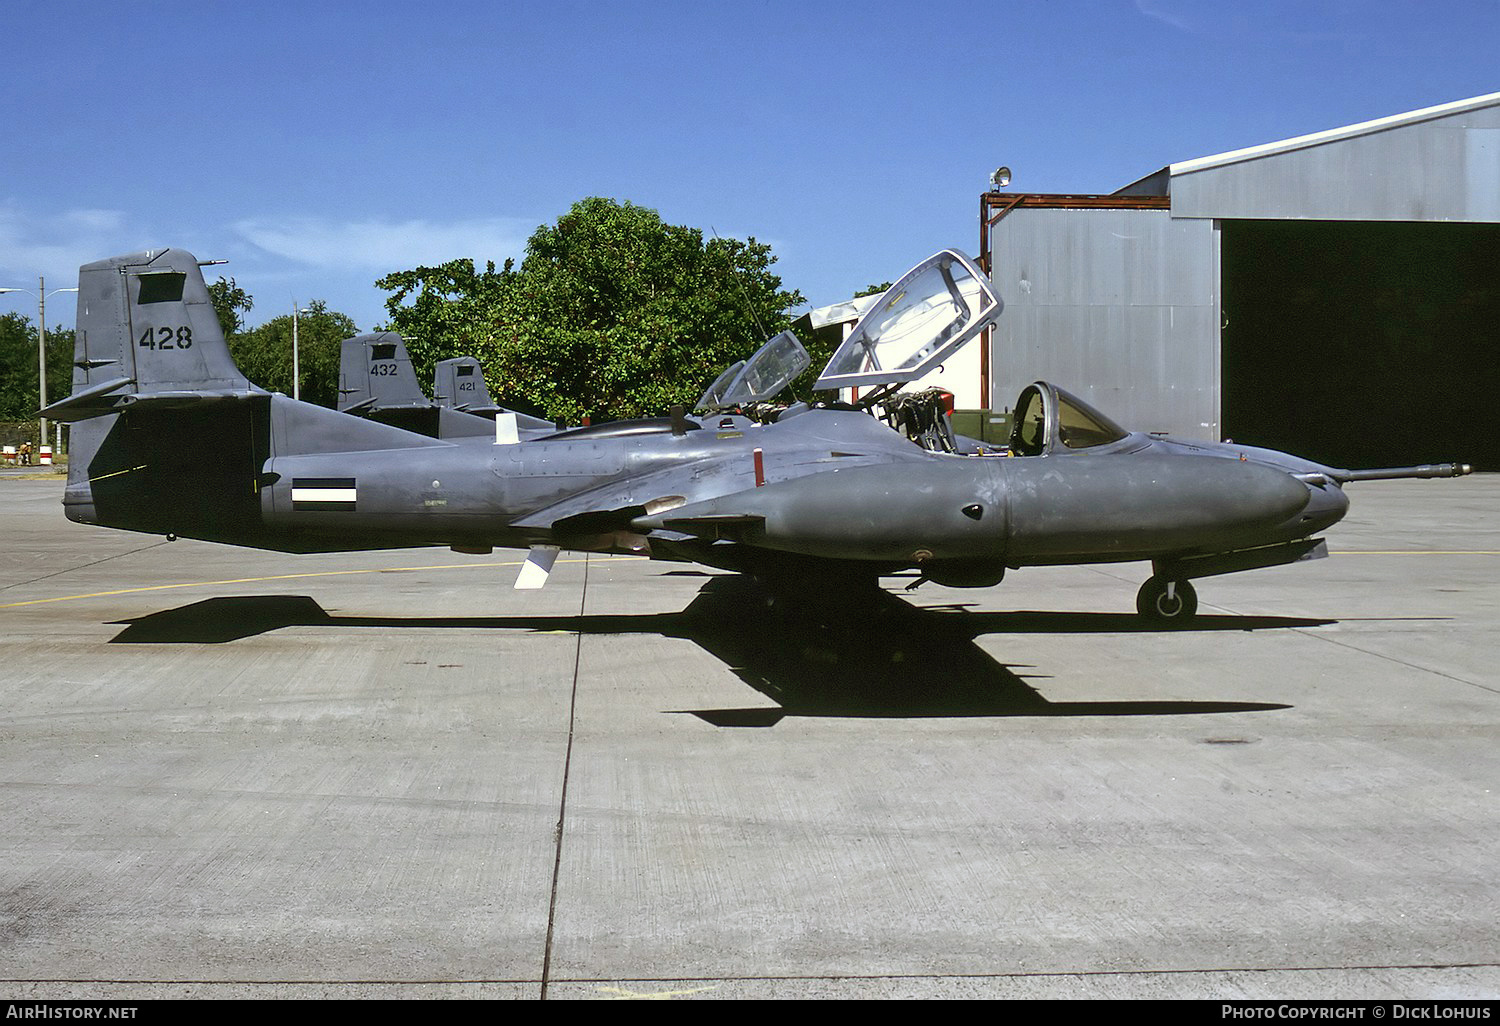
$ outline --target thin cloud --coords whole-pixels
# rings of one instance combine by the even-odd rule
[[[34,283],[37,275],[44,275],[62,285],[75,283],[79,265],[113,254],[143,249],[124,212],[92,208],[78,208],[53,214],[38,214],[26,211],[12,203],[0,203],[0,274],[7,279],[0,284],[11,287]]]
[[[1173,3],[1169,0],[1136,0],[1135,6],[1139,13],[1185,33],[1194,34],[1201,32],[1203,26],[1201,18],[1194,16],[1195,12],[1180,3]]]
[[[517,218],[494,218],[442,223],[427,220],[338,222],[314,218],[240,220],[232,226],[241,237],[266,253],[315,267],[346,270],[361,268],[385,272],[395,269],[435,264],[458,258],[499,261],[520,256],[535,225]]]
[[[1286,42],[1301,45],[1341,44],[1366,44],[1370,42],[1365,27],[1367,19],[1358,5],[1336,4],[1307,4],[1301,0],[1283,0],[1265,5],[1250,14],[1240,7],[1202,0],[1135,0],[1136,11],[1177,31],[1201,39],[1232,40],[1275,43]],[[1308,25],[1327,26],[1309,30]]]

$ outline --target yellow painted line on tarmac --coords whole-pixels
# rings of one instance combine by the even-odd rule
[[[0,604],[2,609],[157,591],[327,577],[408,571],[430,571],[487,568],[519,567],[525,560],[502,562],[430,565],[326,571],[146,586]],[[1500,556],[1500,550],[1337,550],[1331,554],[1338,556]],[[562,559],[560,563],[586,562],[586,558]],[[644,559],[639,556],[615,556],[626,559]]]
[[[517,561],[378,568],[300,573],[268,576],[147,586],[1,604],[0,609],[113,596],[127,594],[188,588],[207,587],[336,576],[395,572],[514,567],[520,566],[525,560]],[[586,558],[558,560],[561,564],[585,562]],[[622,557],[636,559],[645,557]]]

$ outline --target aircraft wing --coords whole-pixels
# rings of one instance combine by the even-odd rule
[[[741,453],[706,458],[692,463],[670,466],[644,475],[623,477],[532,512],[511,523],[511,527],[547,529],[562,533],[586,533],[623,528],[638,517],[659,515],[703,496],[737,491],[755,486],[753,463]]]
[[[753,451],[737,450],[635,476],[625,476],[532,512],[512,522],[511,527],[549,530],[564,535],[644,528],[654,534],[743,539],[749,528],[763,524],[765,517],[756,499],[778,489],[759,487],[764,484],[795,485],[799,491],[817,492],[838,478],[824,474],[834,469],[851,470],[862,465],[891,462],[888,453],[858,454],[808,450],[778,454],[767,451],[758,461]]]

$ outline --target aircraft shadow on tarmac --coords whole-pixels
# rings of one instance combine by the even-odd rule
[[[441,627],[474,630],[519,630],[600,635],[650,634],[690,640],[724,663],[742,681],[778,704],[774,707],[682,711],[718,726],[772,726],[786,716],[858,717],[1110,716],[1227,713],[1284,709],[1284,704],[1194,701],[1050,702],[1026,683],[1028,666],[1001,664],[974,641],[987,634],[1139,633],[1157,630],[1130,613],[971,612],[959,605],[918,607],[886,591],[874,591],[836,608],[810,596],[788,598],[745,576],[711,576],[690,605],[677,613],[466,617],[367,617],[330,615],[309,596],[252,596],[215,598],[129,620],[112,644],[221,644],[292,626],[347,628]],[[1297,618],[1207,615],[1171,632],[1238,631],[1322,626],[1335,621]]]

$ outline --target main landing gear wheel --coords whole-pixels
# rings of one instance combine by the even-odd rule
[[[1195,590],[1188,580],[1171,581],[1159,576],[1152,576],[1142,586],[1137,597],[1137,610],[1142,617],[1151,622],[1164,625],[1181,625],[1192,619],[1196,612],[1198,603]]]

